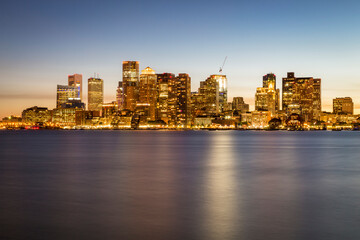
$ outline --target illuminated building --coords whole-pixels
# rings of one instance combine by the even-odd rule
[[[77,97],[77,88],[75,87],[64,85],[57,85],[57,97],[56,108],[60,108],[62,104],[68,101],[68,99],[73,99]]]
[[[120,81],[119,80],[116,94],[116,98],[118,106],[118,110],[123,110],[124,108],[124,98],[123,83],[124,82]]]
[[[52,121],[53,123],[57,123],[64,126],[74,126],[76,123],[76,112],[79,111],[84,111],[85,109],[85,104],[80,101],[82,100],[78,99],[68,99],[68,101],[67,102],[62,104],[60,108],[53,109],[52,114]]]
[[[97,78],[89,78],[88,81],[88,110],[95,111],[101,111],[103,102],[103,79]]]
[[[307,77],[295,78],[294,72],[288,73],[287,78],[283,78],[283,110],[285,110],[288,116],[292,114],[299,114],[305,122],[309,122],[313,120],[319,120],[321,111],[321,79],[315,79],[312,77]]]
[[[182,73],[177,76],[176,81],[177,108],[176,125],[187,128],[191,126],[191,79],[189,75],[184,73]]]
[[[288,72],[287,75],[287,77],[282,79],[282,110],[285,110],[288,114],[288,110],[290,104],[291,105],[293,101],[293,86],[295,83],[296,79],[294,73],[295,72]]]
[[[258,111],[269,111],[271,114],[271,116],[275,116],[275,115],[279,109],[279,89],[276,89],[276,76],[271,73],[266,75],[263,78],[263,87],[257,88],[257,90],[255,96],[255,110]]]
[[[270,73],[268,74],[263,76],[263,88],[277,89],[276,88],[276,75],[272,73]]]
[[[139,62],[137,61],[124,61],[123,64],[123,79],[122,83],[123,87],[124,103],[124,109],[128,109],[134,112],[136,108],[136,104],[138,100],[139,74]]]
[[[221,113],[222,112],[224,108],[224,104],[228,103],[227,102],[227,80],[226,75],[212,75],[209,77],[204,81],[200,82],[200,84],[199,93],[204,95],[206,99],[205,102],[205,110],[208,115],[217,114]]]
[[[313,118],[316,120],[320,120],[320,116],[322,111],[321,98],[321,79],[317,78],[315,78],[313,79],[314,83],[313,104]]]
[[[249,104],[246,104],[244,101],[243,97],[233,97],[232,108],[234,110],[240,111],[242,113],[249,111]]]
[[[114,101],[110,103],[104,103],[102,106],[102,115],[105,124],[110,124],[113,118],[116,114],[118,111],[118,105],[117,101]]]
[[[26,123],[33,123],[31,124],[38,123],[43,123],[47,122],[51,120],[51,111],[50,111],[47,109],[49,108],[33,106],[35,107],[28,108],[22,111],[22,121]]]
[[[353,114],[354,106],[352,99],[353,98],[347,97],[343,97],[345,98],[337,98],[333,99],[333,113],[338,114]]]
[[[157,90],[156,86],[157,82],[157,75],[156,75],[154,70],[149,67],[148,67],[141,71],[139,86],[139,100],[137,104],[137,111],[142,111],[147,121],[155,121],[156,115],[157,94]]]
[[[192,116],[193,120],[198,116],[205,116],[206,114],[206,99],[205,95],[197,92],[192,92],[191,95],[191,100],[192,108],[191,106],[192,112]]]
[[[77,95],[76,98],[78,98],[82,100],[82,74],[76,74],[72,75],[69,75],[68,78],[68,85],[72,87],[76,87],[77,91]]]
[[[176,115],[176,108],[174,112],[174,98],[173,93],[169,91],[174,84],[175,79],[175,75],[171,73],[165,73],[161,74],[157,74],[157,95],[158,93],[157,99],[156,118],[157,120],[161,120],[165,122],[170,125],[172,121],[173,125]],[[172,109],[172,112],[170,110]]]

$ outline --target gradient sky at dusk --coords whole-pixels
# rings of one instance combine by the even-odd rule
[[[286,76],[286,72],[294,71],[297,76],[312,76],[322,78],[322,94],[323,110],[332,110],[332,98],[348,96],[352,97],[355,103],[356,113],[360,113],[360,1],[296,1],[292,0],[212,1],[90,1],[73,0],[51,1],[26,1],[6,0],[1,3],[0,14],[0,118],[11,114],[20,115],[24,108],[35,106],[56,107],[56,84],[67,84],[67,75],[75,73],[83,73],[84,92],[87,96],[87,79],[96,72],[104,79],[105,89],[105,101],[114,101],[117,82],[121,80],[122,60],[139,60],[141,69],[150,66],[157,72],[189,73],[192,78],[192,89],[196,90],[200,82],[211,74],[217,73],[225,57],[229,56],[223,72],[228,76],[229,97],[243,96],[253,110],[255,90],[262,85],[262,76],[273,71],[277,77],[277,84],[281,89],[281,78]]]

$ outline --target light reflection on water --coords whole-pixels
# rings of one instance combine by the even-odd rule
[[[354,132],[252,132],[220,131],[216,132],[116,131],[0,131],[0,239],[278,239],[359,239],[360,207],[359,203],[360,191],[360,133]]]

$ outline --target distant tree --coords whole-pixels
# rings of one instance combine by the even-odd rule
[[[280,126],[282,122],[281,121],[279,118],[274,118],[272,119],[268,122],[270,130],[274,130],[279,129]]]

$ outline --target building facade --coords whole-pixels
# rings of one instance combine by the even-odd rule
[[[77,88],[75,87],[64,85],[57,85],[57,95],[56,108],[60,108],[62,104],[67,102],[69,99],[73,99],[77,98]]]
[[[124,100],[124,109],[128,109],[132,111],[135,111],[139,95],[138,89],[139,85],[139,62],[137,61],[124,61],[122,65],[123,67],[123,81],[122,81]]]
[[[88,110],[93,111],[101,111],[104,98],[103,95],[104,88],[103,87],[103,79],[97,78],[89,78],[88,81]]]
[[[82,100],[82,74],[73,74],[68,76],[68,85],[72,87],[76,87],[77,91],[76,89],[77,94],[76,98],[80,98],[78,99]]]
[[[333,99],[333,113],[338,114],[351,114],[351,116],[354,112],[354,105],[352,100],[353,99],[349,97],[346,97],[342,98],[337,98]]]

